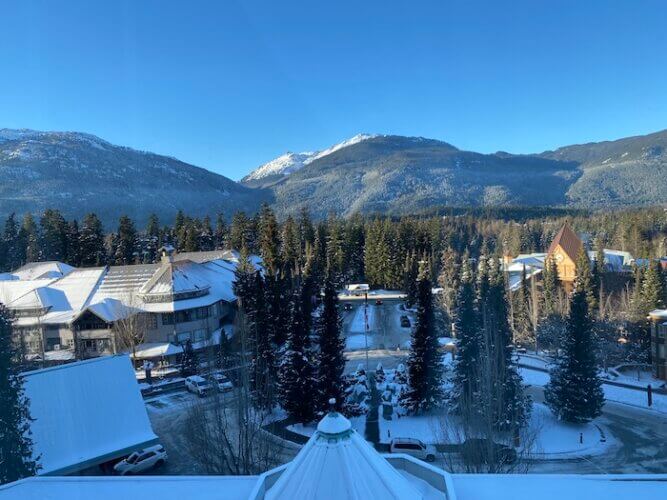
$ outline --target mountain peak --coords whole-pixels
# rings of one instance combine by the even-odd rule
[[[353,145],[379,136],[376,134],[360,133],[350,138],[321,151],[296,153],[288,152],[262,165],[243,178],[241,182],[255,184],[259,183],[270,178],[283,177],[299,170],[304,166],[320,158],[324,157],[342,149]]]

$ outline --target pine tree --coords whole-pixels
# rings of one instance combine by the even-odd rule
[[[198,246],[201,251],[209,251],[214,249],[214,236],[213,231],[211,225],[210,218],[207,214],[201,222],[201,225],[198,236]]]
[[[345,278],[346,282],[357,282],[363,279],[365,271],[364,266],[364,250],[365,238],[363,220],[360,214],[355,214],[349,221],[345,234],[344,248]]]
[[[457,252],[451,246],[447,246],[442,253],[440,264],[440,273],[437,280],[439,287],[443,289],[440,298],[441,306],[447,316],[446,319],[451,324],[455,315],[455,301],[459,287],[458,281],[460,272],[460,265]]]
[[[290,276],[299,274],[301,267],[301,250],[298,227],[292,216],[288,216],[283,225],[281,233],[280,259],[284,264],[285,271]]]
[[[215,249],[225,249],[226,247],[228,235],[228,230],[223,214],[218,214],[216,220],[216,226],[214,235],[214,239]]]
[[[81,264],[81,241],[78,223],[75,219],[68,224],[67,233],[67,244],[66,251],[67,253],[66,262],[75,267],[79,267]]]
[[[591,269],[591,264],[586,252],[583,248],[579,253],[576,260],[576,280],[580,289],[585,293],[588,304],[588,309],[590,314],[596,313],[598,309],[598,299],[599,297],[598,282]]]
[[[25,260],[25,248],[21,245],[20,236],[20,229],[14,213],[11,213],[8,217],[5,223],[4,230],[2,237],[2,250],[1,265],[2,270],[7,271],[15,270],[22,265]]]
[[[12,327],[8,310],[0,303],[0,485],[34,475],[38,472],[39,466],[37,462],[39,458],[33,458],[33,443],[31,437],[30,424],[32,420],[29,409],[29,401],[24,392],[22,380],[15,365],[18,355],[17,349],[12,337]]]
[[[406,304],[409,308],[416,302],[418,293],[418,285],[417,283],[419,270],[419,266],[414,251],[406,255],[404,267],[403,289],[406,294]]]
[[[158,250],[161,245],[160,236],[159,220],[156,214],[151,214],[148,219],[146,230],[146,241],[143,262],[146,263],[154,263],[158,258]]]
[[[133,264],[136,259],[136,232],[133,221],[126,215],[120,217],[119,222],[118,232],[116,236],[115,261],[116,265],[124,265]]]
[[[472,406],[478,402],[480,384],[478,366],[480,360],[482,345],[481,331],[479,321],[479,314],[473,273],[466,255],[461,266],[460,283],[456,298],[455,333],[458,341],[454,367],[454,386],[451,396],[453,407],[457,412],[472,411]]]
[[[275,404],[276,396],[276,372],[274,348],[269,337],[269,330],[267,326],[267,310],[265,300],[264,280],[258,270],[253,278],[255,279],[252,315],[249,315],[250,327],[254,348],[251,371],[251,382],[253,401],[256,407],[265,410],[271,410]]]
[[[431,283],[426,272],[426,266],[421,267],[418,285],[417,316],[416,324],[411,337],[411,350],[407,361],[408,369],[408,389],[401,395],[400,404],[409,411],[413,413],[429,410],[441,404],[443,396],[442,384],[443,368],[439,346],[433,323],[433,315]]]
[[[521,285],[519,289],[515,291],[512,298],[514,302],[513,309],[513,329],[514,335],[513,342],[519,344],[526,344],[531,339],[533,332],[530,310],[530,295],[529,286],[526,274],[525,265],[522,274]]]
[[[493,416],[493,421],[498,429],[518,429],[526,423],[531,409],[529,398],[524,395],[522,381],[512,357],[512,343],[505,283],[503,274],[499,268],[498,259],[494,258],[488,260],[488,267],[483,280],[487,282],[482,288],[484,292],[480,296],[480,322],[482,329],[484,351],[489,354],[483,365],[481,377],[484,386],[482,390],[485,403],[484,410]]]
[[[43,260],[52,261],[65,261],[67,256],[67,223],[61,214],[58,210],[46,209],[40,220],[41,232],[41,245]]]
[[[315,418],[314,409],[317,394],[315,376],[310,347],[310,333],[305,329],[304,322],[301,297],[299,293],[295,293],[290,302],[290,316],[288,326],[288,336],[287,347],[283,356],[279,370],[280,379],[279,398],[281,405],[293,421],[303,423],[311,422]]]
[[[332,216],[327,220],[328,231],[326,243],[326,267],[329,278],[333,281],[335,285],[341,285],[343,281],[343,273],[345,264],[344,257],[344,237],[341,222],[336,218]]]
[[[235,270],[235,276],[233,284],[233,291],[237,298],[240,308],[244,309],[246,315],[253,315],[255,291],[255,268],[249,260],[247,248],[242,247],[240,254]]]
[[[199,370],[199,366],[198,357],[193,348],[192,343],[190,339],[187,339],[183,347],[183,352],[181,360],[181,376],[186,377],[198,374]]]
[[[555,367],[552,371],[550,380],[545,389],[545,401],[547,405],[558,418],[567,422],[580,423],[589,421],[600,415],[605,400],[598,373],[593,336],[593,325],[589,312],[586,291],[579,281],[575,283],[575,290],[570,299],[570,311],[566,322],[565,339],[562,347],[565,352],[559,358]]]
[[[555,263],[552,258],[546,258],[545,263],[542,275],[543,275],[543,307],[542,309],[544,318],[552,314],[556,311],[556,303],[559,292],[559,284],[557,271]]]
[[[90,213],[83,217],[80,233],[81,265],[86,266],[100,266],[106,261],[104,243],[104,236],[102,224],[99,218],[94,213]]]
[[[20,243],[25,249],[25,262],[35,262],[41,260],[43,256],[41,245],[41,236],[37,225],[32,215],[28,213],[24,217],[21,228],[19,232],[19,237]]]
[[[260,212],[259,227],[259,250],[263,261],[263,265],[269,274],[274,276],[279,274],[282,269],[282,263],[280,257],[280,241],[278,224],[272,209],[265,203],[262,207]]]
[[[335,407],[337,411],[343,412],[345,404],[345,390],[346,386],[343,376],[345,365],[344,349],[345,344],[340,332],[340,320],[338,310],[338,303],[337,292],[331,279],[327,279],[325,283],[322,313],[317,323],[317,333],[319,345],[319,353],[317,357],[318,397],[320,413],[325,413],[330,406],[329,399],[336,399]]]

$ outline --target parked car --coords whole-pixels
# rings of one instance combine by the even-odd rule
[[[506,445],[496,443],[488,439],[472,438],[465,441],[461,446],[461,454],[465,463],[470,464],[484,463],[487,464],[495,463],[502,464],[512,464],[516,462],[517,458],[517,454],[515,449]]]
[[[136,451],[123,460],[117,463],[114,467],[114,473],[121,475],[134,474],[160,467],[167,461],[167,454],[163,446],[159,444],[140,450]]]
[[[434,445],[428,445],[417,439],[409,438],[393,438],[390,443],[390,453],[403,453],[428,462],[432,462],[435,460],[436,452]]]
[[[401,327],[407,328],[411,326],[411,323],[407,315],[403,315],[400,317],[400,321]]]
[[[194,393],[203,398],[210,390],[211,386],[207,380],[202,377],[197,375],[186,377],[185,382],[186,389],[190,392]]]
[[[378,299],[374,302],[376,303],[374,304],[378,306],[383,304],[383,303],[382,299]]]
[[[220,392],[225,392],[233,390],[233,385],[227,376],[219,372],[211,373],[210,379],[211,385]]]
[[[343,307],[345,311],[351,311],[353,309],[352,304],[348,303],[345,303]]]

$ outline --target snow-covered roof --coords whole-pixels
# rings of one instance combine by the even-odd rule
[[[114,476],[35,477],[0,486],[0,500],[105,500],[132,499],[181,500],[187,499],[206,500],[251,500],[250,495],[258,480],[257,476],[140,476]]]
[[[183,348],[169,342],[154,342],[152,343],[144,343],[137,346],[134,353],[134,357],[137,359],[149,359],[180,354],[183,352]]]
[[[93,359],[30,372],[23,373],[25,392],[30,401],[30,410],[33,421],[31,425],[35,456],[40,456],[41,474],[63,474],[98,464],[129,453],[134,450],[157,442],[157,436],[153,433],[129,357],[124,354]]]
[[[422,495],[410,482],[353,429],[349,420],[337,413],[329,413],[319,422],[317,430],[264,496],[267,500],[288,499],[349,499],[358,498],[407,499],[421,499]]]
[[[52,324],[69,324],[88,309],[106,322],[112,322],[139,311],[161,313],[208,306],[220,301],[233,302],[236,298],[233,291],[234,273],[239,261],[239,253],[227,250],[210,252],[196,252],[175,255],[170,259],[157,264],[146,264],[98,268],[64,269],[67,273],[57,278],[41,279],[26,279],[14,278],[0,281],[0,301],[13,310],[34,310],[34,314],[22,315],[17,320],[17,325]],[[261,270],[261,258],[252,255],[249,259],[256,269]],[[61,263],[39,263],[43,264],[67,266]]]
[[[588,475],[566,474],[452,474],[452,481],[457,500],[533,500],[537,498],[545,500],[588,499],[623,500],[634,498],[656,498],[664,496],[667,485],[667,474],[647,475]]]
[[[0,274],[0,280],[24,280],[47,279],[56,279],[66,275],[73,271],[75,268],[67,264],[56,261],[47,261],[43,262],[35,262],[26,264],[13,272]]]
[[[634,260],[629,252],[625,252],[607,249],[603,249],[605,265],[608,269],[615,272],[619,272],[623,270],[624,266],[630,266]],[[597,260],[597,251],[589,251],[588,253],[589,259],[593,262]]]

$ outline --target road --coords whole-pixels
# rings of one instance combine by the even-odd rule
[[[540,460],[535,462],[529,472],[588,473],[594,474],[605,473],[667,473],[667,416],[658,412],[607,401],[604,406],[602,416],[595,420],[616,443],[608,452],[602,455],[564,460]],[[542,387],[532,386],[528,391],[534,401],[541,404],[544,400]]]
[[[352,306],[351,310],[341,312],[342,322],[342,332],[346,342],[346,355],[348,362],[349,371],[355,370],[359,363],[365,363],[366,357],[366,345],[368,345],[369,353],[369,368],[374,369],[379,361],[387,368],[394,368],[405,356],[409,348],[411,328],[400,327],[400,315],[408,315],[414,324],[414,318],[412,314],[398,309],[403,300],[384,300],[382,305],[376,305],[374,300],[369,300],[367,314],[369,325],[368,335],[364,336],[364,305],[363,300],[347,301]]]

